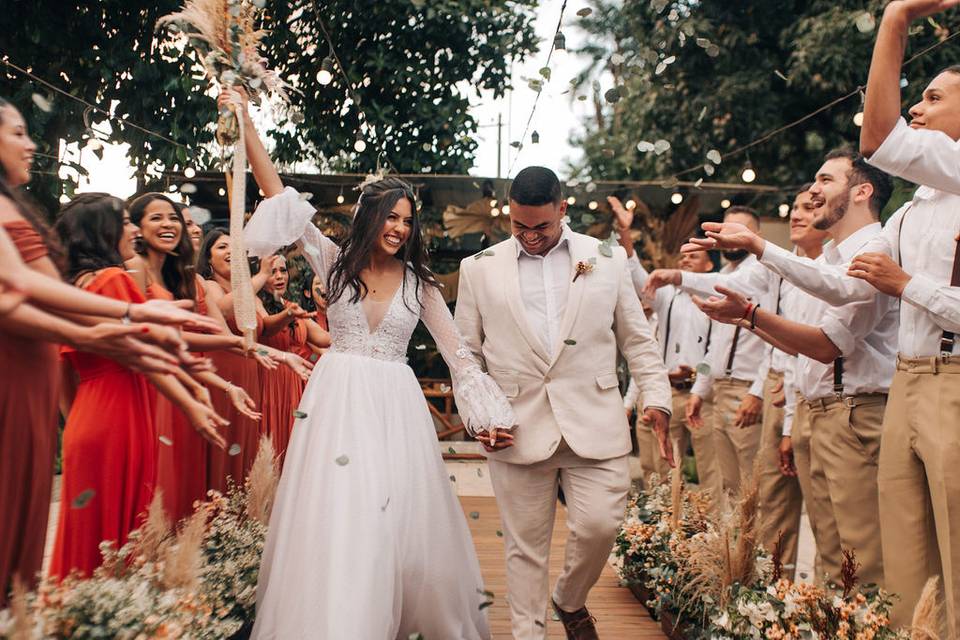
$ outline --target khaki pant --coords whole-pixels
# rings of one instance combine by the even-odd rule
[[[796,566],[800,520],[802,507],[802,494],[798,478],[782,475],[779,465],[779,446],[781,441],[784,413],[783,409],[774,405],[775,395],[772,390],[783,383],[783,374],[771,371],[764,383],[764,396],[762,428],[757,470],[760,496],[760,524],[761,542],[768,551],[772,552],[779,538],[781,542],[781,560],[785,568],[785,576],[792,577]]]
[[[812,455],[818,460],[826,478],[828,494],[842,549],[854,551],[861,566],[858,574],[861,585],[874,584],[885,587],[879,525],[879,504],[877,478],[883,419],[887,396],[878,394],[843,399],[831,398],[808,402],[809,416],[812,434]]]
[[[585,606],[588,593],[598,579],[605,566],[623,518],[627,497],[631,482],[627,456],[606,460],[585,459],[576,455],[562,440],[558,450],[547,460],[529,465],[514,464],[488,459],[489,471],[502,521],[507,561],[507,585],[513,636],[516,640],[544,640],[547,636],[549,585],[549,554],[557,502],[558,485],[562,486],[566,500],[568,537],[566,542],[564,568],[553,590],[553,598],[564,611],[573,612]]]
[[[928,577],[941,574],[950,638],[957,638],[960,630],[960,358],[955,356],[946,362],[933,358],[900,358],[890,391],[880,452],[878,483],[884,566],[887,586],[902,597],[895,602],[891,618],[894,625],[910,625],[913,609]]]
[[[713,395],[714,408],[713,417],[715,445],[722,473],[725,488],[736,496],[739,492],[741,485],[747,483],[752,476],[755,458],[760,445],[761,433],[761,424],[755,424],[748,427],[740,427],[734,426],[736,414],[743,399],[748,393],[751,382],[727,378],[714,380]]]
[[[699,487],[704,490],[710,490],[715,498],[719,499],[722,493],[722,477],[719,462],[716,455],[712,419],[712,402],[705,401],[700,412],[705,425],[698,429],[692,429],[687,425],[685,415],[686,404],[690,395],[689,391],[672,390],[672,414],[669,427],[671,443],[683,454],[691,443],[695,456]],[[638,420],[636,428],[642,468],[645,482],[654,471],[660,475],[661,480],[668,479],[669,467],[659,454],[659,445],[651,428]]]
[[[818,559],[816,571],[816,580],[818,584],[840,581],[841,553],[840,538],[829,497],[829,489],[824,471],[818,459],[812,452],[812,436],[808,405],[798,393],[792,431],[792,440],[795,463],[804,501],[816,544]]]

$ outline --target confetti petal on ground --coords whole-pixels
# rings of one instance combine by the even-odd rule
[[[503,537],[503,533],[501,530],[497,530],[496,532],[496,536],[499,537]]]
[[[478,609],[482,611],[484,609],[489,607],[494,604],[492,601],[485,601],[479,605]]]
[[[479,519],[480,515],[479,512],[475,511],[474,511],[470,513],[470,517],[475,520]]]
[[[477,476],[482,478],[484,474],[482,468],[478,468],[477,471]]]
[[[92,489],[86,489],[76,496],[76,497],[71,504],[72,508],[79,509],[86,507],[95,496],[96,492]]]
[[[564,344],[568,345],[569,346],[573,346],[577,344],[577,342],[576,340],[568,339],[566,340],[564,340]]]
[[[297,419],[304,419],[308,417],[308,414],[304,412],[299,410],[295,410],[292,415]]]
[[[453,447],[449,447],[448,449],[448,453],[451,454],[455,454],[457,453],[455,449]]]
[[[242,450],[240,444],[235,443],[228,449],[228,454],[231,456],[235,456],[240,454]]]
[[[159,441],[163,444],[167,446],[172,446],[173,443],[171,439],[165,436],[159,436]]]
[[[335,459],[335,462],[340,466],[344,466],[348,464],[349,462],[349,457],[345,455],[341,455]]]

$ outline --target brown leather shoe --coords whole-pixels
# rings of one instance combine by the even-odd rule
[[[585,607],[575,612],[569,613],[564,611],[551,599],[552,606],[564,627],[566,634],[568,640],[599,640],[595,625],[596,620]]]

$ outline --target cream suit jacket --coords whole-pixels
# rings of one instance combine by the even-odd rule
[[[517,418],[514,446],[488,455],[500,461],[519,464],[532,464],[550,458],[563,438],[579,457],[604,460],[628,454],[631,444],[616,371],[618,351],[623,354],[643,394],[644,406],[661,408],[669,414],[672,401],[667,372],[630,277],[624,249],[615,246],[611,257],[603,256],[598,239],[573,232],[570,239],[570,287],[565,313],[551,358],[527,322],[519,285],[517,248],[513,237],[461,262],[455,319],[469,349],[477,356],[511,402]],[[577,263],[593,263],[593,270],[574,279]]]

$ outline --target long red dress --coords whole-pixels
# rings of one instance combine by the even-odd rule
[[[113,541],[119,547],[126,543],[130,532],[142,523],[142,517],[152,499],[156,483],[158,437],[154,421],[156,397],[146,378],[107,358],[63,348],[63,356],[79,376],[79,384],[66,423],[63,440],[63,472],[60,513],[49,575],[64,577],[75,569],[88,576],[102,561],[99,545],[101,541]],[[124,269],[112,267],[103,270],[84,287],[88,291],[124,301],[138,303],[147,300]]]
[[[157,488],[163,491],[163,502],[168,516],[176,522],[192,514],[194,502],[206,500],[208,443],[193,427],[180,409],[176,407],[164,396],[157,394],[156,424],[160,442],[157,471]],[[174,300],[173,294],[156,282],[147,285],[147,299]],[[197,283],[196,312],[206,314],[206,303],[203,288]]]
[[[208,446],[208,488],[222,492],[226,490],[228,477],[238,485],[242,486],[257,454],[261,427],[259,423],[239,413],[225,394],[219,392],[212,394],[214,407],[220,415],[229,420],[230,424],[223,433],[228,445],[225,450]],[[255,403],[258,411],[263,409],[260,385],[261,370],[256,360],[226,351],[216,351],[209,354],[216,366],[218,375],[235,385],[243,388],[251,397]],[[263,329],[262,318],[258,317],[257,336],[261,335]]]
[[[298,408],[306,383],[287,366],[282,366],[274,370],[264,371],[261,380],[263,427],[271,437],[281,465],[287,447],[289,443],[295,418],[294,413]],[[273,336],[261,338],[264,343],[279,350],[300,355],[307,349],[307,328],[303,320],[295,320],[291,327],[287,326]]]
[[[24,338],[0,330],[0,608],[4,608],[14,576],[19,576],[29,588],[35,586],[37,575],[41,570],[49,511],[57,440],[58,399],[60,380],[58,346],[46,342]],[[3,225],[17,247],[24,261],[31,262],[47,255],[46,245],[27,221],[16,221]]]

